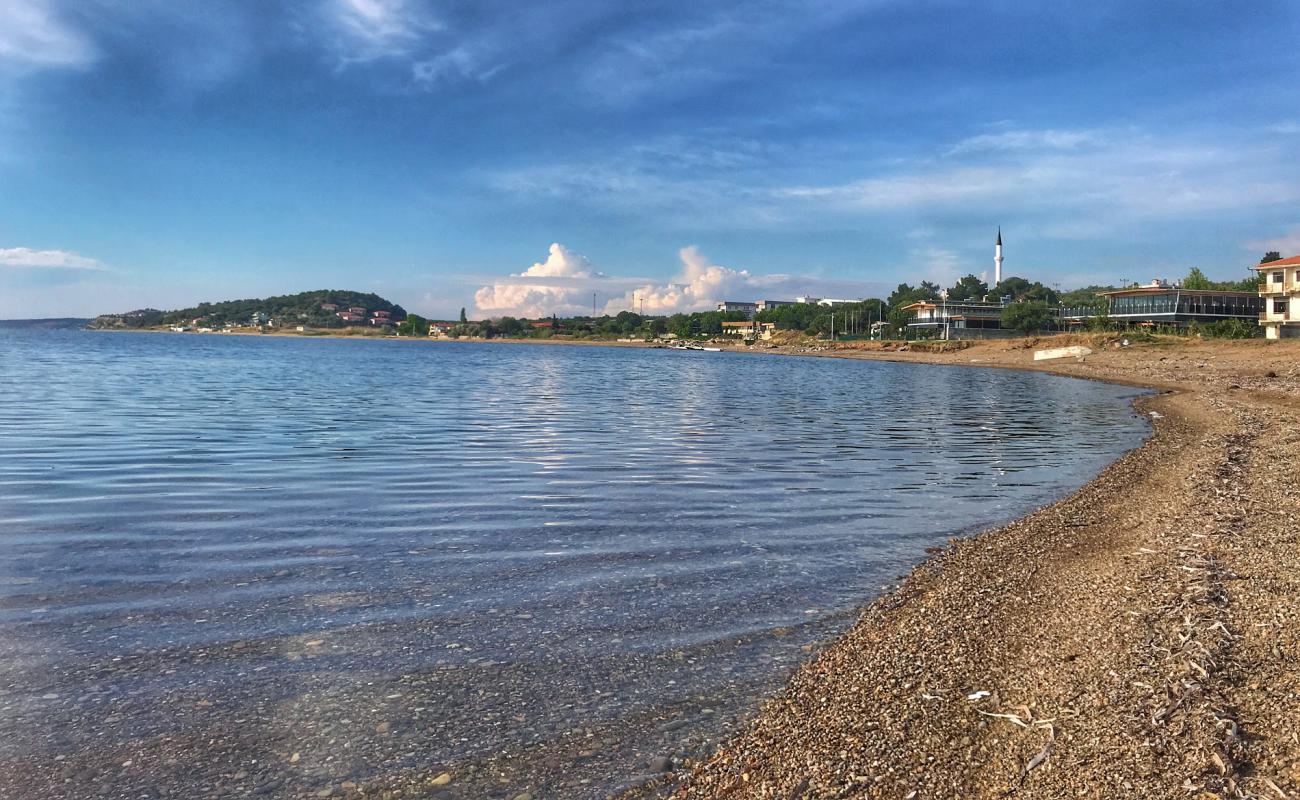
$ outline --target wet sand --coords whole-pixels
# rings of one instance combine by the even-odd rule
[[[714,797],[1065,798],[1300,797],[1300,492],[1295,485],[1300,454],[1300,342],[1160,342],[1123,347],[1097,339],[1097,353],[1085,359],[1034,363],[1031,344],[996,342],[947,353],[874,352],[865,345],[815,355],[1031,369],[1152,387],[1165,392],[1139,402],[1154,420],[1156,435],[1074,495],[1002,528],[950,544],[869,607],[851,630],[802,667],[736,737],[703,763],[687,762],[669,784],[643,788],[636,796]],[[773,347],[770,353],[807,353],[803,348]]]

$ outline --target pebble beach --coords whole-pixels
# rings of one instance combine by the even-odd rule
[[[984,343],[945,352],[886,352],[862,344],[837,350],[773,347],[771,352],[1029,369],[1144,386],[1161,392],[1137,402],[1154,423],[1155,435],[1073,495],[1004,527],[950,543],[872,604],[845,635],[823,648],[741,731],[708,759],[683,764],[672,777],[629,796],[793,798],[1118,797],[1165,798],[1300,797],[1300,548],[1300,494],[1293,483],[1300,452],[1300,342],[1152,341],[1125,346],[1118,337]],[[1087,343],[1095,352],[1081,359],[1033,362],[1034,348]]]

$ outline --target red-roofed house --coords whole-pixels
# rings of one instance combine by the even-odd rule
[[[1270,339],[1291,338],[1300,336],[1300,256],[1294,256],[1276,261],[1258,264],[1254,267],[1260,274],[1259,296],[1264,300],[1264,308],[1259,317],[1259,323],[1265,330],[1265,338]]]

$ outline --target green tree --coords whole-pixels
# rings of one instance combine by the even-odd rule
[[[1046,303],[1039,301],[1017,301],[1009,304],[1003,308],[1001,318],[1001,327],[1008,329],[1016,330],[1027,335],[1040,331],[1048,327],[1053,319],[1053,314]]]
[[[1268,251],[1261,259],[1259,263],[1263,264],[1281,260],[1282,257],[1279,251]]]
[[[972,274],[968,274],[956,282],[956,284],[948,290],[948,300],[953,301],[982,299],[988,292],[988,284]]]
[[[467,322],[466,309],[463,307],[461,307],[459,315],[459,322],[463,324]]]
[[[523,322],[516,318],[509,316],[502,316],[495,324],[495,326],[502,336],[517,336],[523,332],[528,326]]]
[[[396,326],[398,333],[408,336],[427,336],[429,331],[429,321],[419,315],[413,314],[408,314],[406,318],[400,322]]]
[[[1207,290],[1215,288],[1213,283],[1209,280],[1199,268],[1193,267],[1185,279],[1181,283],[1182,288],[1190,290]]]

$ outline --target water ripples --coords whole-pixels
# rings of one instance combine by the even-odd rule
[[[169,669],[181,670],[190,686],[262,687],[290,674],[340,682],[336,669],[424,676],[433,668],[520,664],[542,658],[572,672],[620,652],[631,661],[695,647],[745,687],[770,684],[799,643],[842,627],[850,610],[946,537],[1007,520],[1074,488],[1145,435],[1145,425],[1126,408],[1133,390],[1037,374],[814,359],[636,350],[175,336],[0,332],[0,585],[0,755],[30,758],[94,745],[74,729],[75,710],[29,712],[39,696],[96,690],[96,698],[177,692]],[[212,651],[260,644],[294,655],[240,671]],[[485,740],[425,753],[430,765],[504,745]],[[304,636],[351,642],[329,659],[311,660]],[[599,712],[610,719],[645,712],[650,699],[630,697]],[[581,704],[557,702],[549,713],[558,728],[582,722]],[[607,694],[632,679],[595,672],[583,680]],[[153,663],[155,671],[105,678],[122,659]],[[143,728],[165,725],[164,712],[134,711]],[[381,748],[358,771],[394,769]],[[789,639],[771,633],[788,627],[808,632]],[[733,663],[743,640],[748,666]]]

